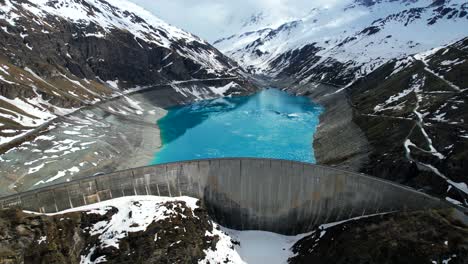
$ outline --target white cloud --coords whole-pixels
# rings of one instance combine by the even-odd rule
[[[272,19],[283,20],[287,18],[304,16],[311,9],[318,6],[332,5],[341,0],[234,0],[130,0],[145,8],[167,22],[184,29],[210,41],[226,36],[238,31],[240,27],[251,15],[262,12],[269,14]]]

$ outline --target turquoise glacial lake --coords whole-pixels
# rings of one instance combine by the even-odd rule
[[[163,146],[155,156],[152,164],[158,164],[186,160],[229,157],[252,157],[284,159],[314,163],[315,159],[312,143],[314,134],[319,123],[319,117],[323,110],[321,106],[312,102],[307,97],[293,96],[276,89],[267,89],[251,96],[241,97],[228,97],[211,100],[205,100],[186,105],[169,108],[167,115],[158,121],[161,132]]]

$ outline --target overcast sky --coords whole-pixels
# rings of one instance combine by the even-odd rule
[[[253,14],[263,11],[270,13],[279,18],[302,16],[315,6],[326,5],[331,5],[341,0],[129,0],[138,4],[167,22],[197,35],[210,41],[212,41],[230,34],[238,30],[240,24]]]

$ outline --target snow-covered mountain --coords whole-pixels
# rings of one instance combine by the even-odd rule
[[[456,204],[468,206],[468,179],[466,175],[467,168],[468,130],[467,126],[468,114],[467,102],[468,94],[468,37],[457,42],[403,58],[389,61],[368,75],[358,80],[344,90],[348,99],[353,106],[354,121],[364,131],[371,146],[370,160],[365,166],[364,172],[403,183],[438,195]]]
[[[258,25],[258,30],[252,30],[220,39],[213,44],[252,72],[278,77],[292,77],[301,82],[321,81],[343,86],[358,77],[370,72],[390,59],[403,57],[454,41],[468,35],[468,3],[463,0],[399,0],[395,1],[385,0],[373,1],[349,0],[330,7],[313,8],[308,15],[278,26]]]
[[[93,104],[118,95],[124,90],[140,88],[190,80],[223,79],[243,83],[242,73],[236,63],[222,54],[208,43],[193,35],[164,22],[145,10],[125,0],[0,0],[0,146],[26,134],[33,129],[56,117],[69,113],[85,105]],[[220,96],[208,91],[192,91],[199,97],[205,93]],[[241,86],[233,85],[228,93],[239,91]]]

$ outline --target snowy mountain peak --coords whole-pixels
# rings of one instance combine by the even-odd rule
[[[260,13],[253,14],[249,19],[244,22],[242,26],[244,27],[253,26],[257,26],[261,24],[264,21],[265,17],[265,16],[263,12],[258,12]]]
[[[359,75],[369,72],[390,59],[402,57],[441,45],[468,35],[468,3],[461,0],[443,1],[415,0],[387,1],[359,0],[351,3],[347,2],[328,7],[314,8],[307,16],[284,23],[276,27],[261,27],[257,30],[241,33],[215,42],[215,46],[236,60],[245,67],[259,73],[275,76],[292,74],[305,81],[322,80],[340,85],[348,83]],[[311,52],[310,45],[317,47]],[[335,78],[339,72],[341,77]]]
[[[109,33],[112,29],[123,29],[127,30],[137,37],[146,41],[155,43],[161,46],[170,47],[171,41],[177,40],[194,41],[202,41],[202,40],[182,30],[167,24],[144,9],[126,0],[111,0],[107,1],[97,0],[31,0],[20,3],[16,1],[9,0],[5,0],[5,4],[0,12],[0,18],[9,21],[11,25],[15,25],[15,20],[21,19],[21,12],[27,12],[31,13],[37,17],[36,23],[44,23],[42,19],[48,16],[52,16],[61,17],[80,25],[87,26],[91,24],[99,25],[103,30],[91,33],[97,36],[104,36]]]

